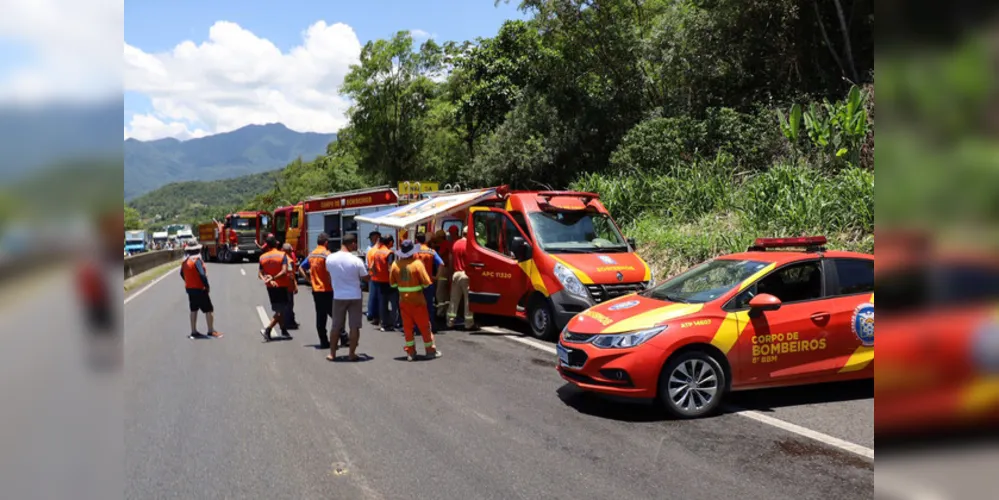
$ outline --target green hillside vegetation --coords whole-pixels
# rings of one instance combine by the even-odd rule
[[[173,182],[196,180],[206,181],[224,179],[275,170],[299,157],[311,158],[324,153],[329,142],[336,137],[332,134],[302,133],[291,130],[280,124],[251,125],[226,133],[185,141],[167,139],[145,142],[130,139],[125,141],[124,196],[128,200]]]
[[[211,181],[190,181],[169,184],[126,203],[126,207],[136,209],[146,224],[160,226],[175,223],[195,225],[240,209],[249,204],[254,197],[273,188],[280,176],[280,170],[223,180]]]
[[[340,90],[353,101],[348,124],[321,159],[289,165],[282,174],[282,183],[250,204],[269,209],[302,196],[364,185],[393,184],[402,180],[432,180],[472,187],[509,184],[516,188],[570,188],[598,191],[628,236],[636,237],[660,277],[719,253],[743,249],[756,237],[827,234],[835,247],[873,251],[873,151],[874,59],[872,3],[859,1],[767,0],[605,0],[523,0],[519,6],[531,19],[506,22],[494,37],[466,42],[426,42],[416,48],[408,32],[367,43]]]

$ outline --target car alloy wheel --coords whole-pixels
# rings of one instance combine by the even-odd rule
[[[680,418],[695,418],[707,415],[717,408],[727,388],[725,374],[718,362],[706,353],[695,351],[690,351],[681,354],[669,362],[660,381],[660,397],[662,402],[673,415]]]
[[[551,307],[545,299],[535,299],[532,303],[528,312],[531,332],[534,337],[543,340],[553,340],[556,334],[553,322],[553,317],[551,311]]]

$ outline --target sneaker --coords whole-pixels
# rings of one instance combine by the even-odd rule
[[[406,359],[408,362],[412,362],[415,360],[415,356],[412,354],[407,353]]]
[[[194,340],[197,339],[202,339],[206,337],[202,334],[198,332],[193,332],[188,335],[188,339]]]
[[[271,330],[267,328],[260,330],[260,333],[266,342],[269,342],[271,339]]]
[[[425,356],[429,359],[434,359],[442,357],[442,355],[441,351],[436,351],[432,353],[429,353]]]

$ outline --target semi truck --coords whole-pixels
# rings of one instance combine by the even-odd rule
[[[161,231],[157,232],[153,232],[152,237],[153,243],[153,247],[158,250],[166,248],[169,239],[169,235],[167,231]]]
[[[263,243],[270,226],[270,213],[262,211],[242,211],[226,215],[222,221],[214,219],[210,222],[203,223],[198,226],[198,241],[202,246],[203,259],[227,263],[240,262],[247,259],[252,261],[258,259],[262,252]]]
[[[125,231],[124,240],[125,238],[125,250],[128,255],[132,255],[144,252],[148,250],[146,232],[142,230],[133,230],[131,231]]]

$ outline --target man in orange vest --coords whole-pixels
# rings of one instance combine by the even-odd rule
[[[299,272],[299,266],[297,257],[292,246],[288,243],[284,243],[282,249],[284,253],[288,256],[289,264],[290,284],[288,290],[289,295],[288,304],[284,319],[287,329],[293,330],[297,330],[300,326],[297,321],[294,310],[295,304],[295,296],[298,292],[298,286],[297,279]]]
[[[390,235],[382,237],[380,247],[374,252],[372,259],[371,280],[375,286],[379,288],[379,306],[381,331],[386,332],[395,331],[395,327],[402,320],[398,316],[398,301],[396,293],[390,285],[390,271],[394,255],[392,248],[394,247],[394,238]],[[390,305],[396,306],[390,309]]]
[[[380,324],[380,302],[379,287],[369,282],[367,309],[366,316],[369,322],[376,326]],[[373,275],[373,263],[372,259],[374,254],[381,245],[381,233],[377,231],[373,231],[368,235],[370,245],[366,253],[366,261],[369,276]]]
[[[332,318],[334,293],[331,277],[326,267],[326,259],[331,253],[328,247],[329,239],[327,233],[321,233],[317,239],[317,246],[299,268],[299,272],[310,281],[315,305],[316,325],[320,342],[318,346],[322,349],[330,349],[330,340],[326,332],[327,318]],[[340,333],[341,346],[347,346],[346,331]]]
[[[197,319],[199,310],[205,314],[208,330],[208,338],[219,338],[224,335],[214,329],[214,309],[210,297],[210,288],[205,267],[200,254],[202,248],[200,244],[195,243],[186,245],[185,250],[186,256],[180,268],[180,275],[184,282],[189,299],[191,333],[189,335],[189,339],[207,338],[197,331]]]
[[[285,312],[287,308],[291,278],[289,272],[290,266],[288,256],[284,253],[275,237],[269,236],[264,247],[268,250],[259,258],[259,265],[258,278],[265,283],[273,313],[271,321],[268,326],[261,330],[261,334],[266,342],[271,340],[271,334],[275,326],[280,326],[282,337],[290,339],[291,337],[282,321]]]
[[[443,266],[443,261],[436,251],[435,251],[427,245],[427,234],[422,232],[416,234],[416,240],[418,247],[415,257],[423,264],[426,271],[432,277],[436,276],[438,272]],[[433,334],[437,334],[438,330],[438,326],[436,320],[436,313],[434,305],[435,295],[437,284],[432,282],[424,291],[424,293]]]
[[[413,361],[417,353],[415,346],[414,328],[419,328],[424,344],[427,357],[432,358],[438,358],[442,355],[436,348],[430,326],[430,320],[424,293],[425,289],[433,283],[421,261],[415,258],[417,247],[411,240],[404,240],[400,245],[398,255],[399,259],[392,263],[390,274],[390,285],[397,290],[400,295],[400,310],[402,317],[405,340],[405,350],[408,361]]]

